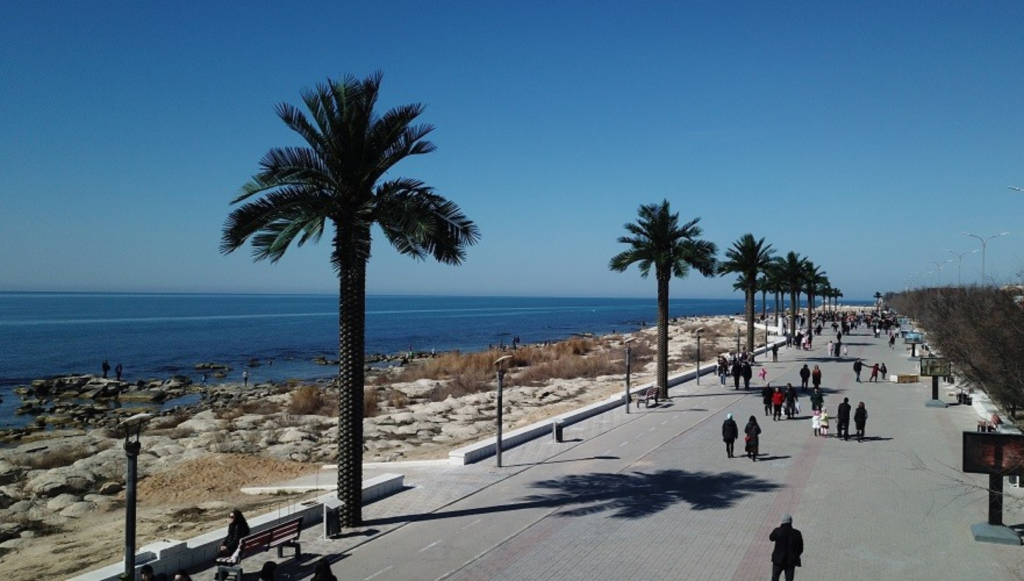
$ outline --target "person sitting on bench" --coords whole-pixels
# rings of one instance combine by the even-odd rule
[[[222,542],[219,548],[219,557],[228,557],[234,554],[238,547],[240,540],[250,534],[250,529],[245,519],[240,510],[234,508],[230,515],[230,523],[228,527],[228,534]]]

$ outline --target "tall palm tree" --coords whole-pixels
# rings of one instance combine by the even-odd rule
[[[726,260],[720,264],[718,271],[719,275],[732,274],[738,274],[736,286],[745,291],[745,317],[747,326],[746,341],[746,350],[752,352],[754,349],[754,311],[758,279],[758,274],[763,272],[771,261],[774,251],[770,244],[765,244],[764,238],[756,239],[750,232],[741,236],[725,253]]]
[[[797,253],[791,251],[784,257],[775,258],[776,271],[781,288],[790,294],[790,338],[796,335],[796,323],[799,312],[799,306],[798,297],[804,285],[805,267],[808,261]]]
[[[820,267],[809,261],[805,264],[804,284],[808,302],[808,320],[809,330],[813,325],[815,300],[818,295],[819,288],[827,283],[827,278],[825,273]]]
[[[696,218],[680,226],[678,213],[671,213],[668,200],[664,200],[661,204],[642,205],[639,209],[637,222],[623,225],[630,235],[618,237],[618,242],[629,245],[629,249],[614,256],[609,263],[610,271],[623,272],[632,264],[637,263],[642,278],[647,278],[653,265],[657,282],[658,327],[657,332],[657,384],[660,398],[668,398],[668,328],[669,282],[673,276],[684,279],[692,268],[704,276],[711,276],[715,273],[717,247],[713,242],[698,239],[703,230],[698,226],[700,218]]]
[[[435,146],[424,138],[434,129],[429,125],[412,125],[425,108],[420,104],[400,105],[381,114],[375,110],[382,76],[379,72],[361,80],[349,75],[302,91],[301,96],[310,116],[285,102],[275,107],[279,118],[305,142],[302,146],[273,148],[260,160],[260,171],[242,187],[232,205],[251,199],[230,212],[223,229],[221,252],[232,253],[251,239],[254,260],[278,261],[297,237],[297,245],[320,241],[329,220],[332,243],[331,262],[339,278],[339,339],[338,498],[342,501],[341,524],[351,528],[361,523],[366,266],[371,255],[371,227],[377,225],[395,250],[416,259],[433,258],[442,263],[457,265],[464,260],[466,247],[478,241],[478,229],[457,206],[420,181],[399,177],[384,181],[385,174],[406,157],[434,152]]]
[[[761,318],[767,326],[767,294],[772,291],[769,278],[767,272],[763,272],[757,277],[756,290],[761,293]]]

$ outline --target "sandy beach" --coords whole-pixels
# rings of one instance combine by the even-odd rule
[[[268,485],[319,472],[322,464],[333,461],[338,427],[329,401],[318,401],[313,413],[294,413],[299,399],[325,396],[302,386],[258,386],[244,402],[194,414],[179,413],[154,419],[141,438],[137,547],[164,538],[185,539],[223,526],[231,507],[255,516],[300,497],[242,495],[241,487]],[[123,552],[123,479],[125,459],[118,435],[109,430],[66,431],[0,450],[0,563],[8,580],[67,576],[119,561]],[[465,378],[437,376],[403,381],[417,366],[428,367],[430,360],[422,360],[367,382],[377,394],[374,413],[364,420],[364,462],[441,458],[460,445],[494,435],[493,381],[483,391],[462,394],[456,389]],[[578,337],[547,345],[522,345],[516,356],[534,356],[529,367],[513,368],[506,378],[504,425],[509,430],[621,393],[624,381],[624,334],[598,337]],[[697,328],[703,328],[701,351],[704,363],[733,349],[745,326],[740,317],[693,317],[670,323],[670,371],[675,374],[695,365]],[[637,386],[654,380],[655,327],[634,333],[632,383]],[[460,356],[484,358],[490,364],[493,352]]]

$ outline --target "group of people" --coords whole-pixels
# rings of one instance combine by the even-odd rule
[[[880,363],[874,363],[871,368],[871,372],[868,382],[877,382],[880,374],[883,378],[887,376],[888,370],[884,362]],[[856,382],[861,382],[861,374],[865,363],[860,359],[858,359],[853,363],[853,367]]]

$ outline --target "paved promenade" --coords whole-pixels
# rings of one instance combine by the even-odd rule
[[[894,351],[863,329],[845,338],[849,357],[826,357],[825,346],[832,335],[829,329],[815,340],[815,350],[781,349],[777,364],[759,357],[772,384],[799,384],[798,371],[804,363],[821,366],[827,408],[833,417],[843,397],[866,404],[869,414],[865,443],[812,437],[807,396],[802,397],[803,418],[776,422],[764,415],[758,380],[749,392],[720,385],[712,375],[672,388],[670,401],[626,415],[621,408],[566,428],[562,444],[544,437],[504,452],[504,468],[496,468],[493,458],[468,466],[428,465],[368,469],[366,478],[381,472],[404,472],[408,490],[364,507],[365,527],[325,541],[319,526],[303,531],[303,559],[283,561],[279,579],[308,579],[319,556],[331,558],[335,575],[344,580],[617,580],[684,579],[749,580],[770,578],[770,532],[788,512],[804,536],[806,550],[796,579],[995,580],[1024,578],[1024,548],[975,543],[969,526],[987,519],[986,476],[960,474],[961,431],[974,429],[978,415],[970,406],[928,407],[930,377],[916,384],[866,383],[871,362],[885,362],[891,374],[916,372],[916,364],[900,342]],[[727,459],[720,433],[726,412],[733,413],[741,430],[751,414],[762,424],[761,455],[756,463],[742,456],[742,439],[736,443],[738,458]],[[1003,510],[1006,524],[1024,522],[1021,506],[1009,505]],[[860,383],[855,382],[851,364],[856,356],[868,362]],[[249,571],[259,571],[260,557],[246,561]],[[195,578],[213,578],[209,568]]]

